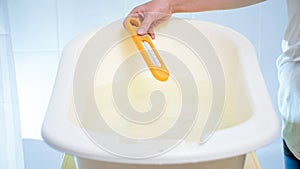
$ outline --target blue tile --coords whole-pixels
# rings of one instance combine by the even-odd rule
[[[104,25],[112,22],[123,17],[124,15],[124,2],[119,0],[102,1],[98,0],[76,1],[76,3],[72,0],[66,0],[62,1],[59,1],[58,10],[59,22],[60,46],[60,50],[73,38],[80,33],[84,31],[88,30],[97,26]]]
[[[58,45],[56,17],[56,1],[24,0],[22,1],[9,1],[9,10],[11,29],[13,46],[15,50],[31,50],[29,51],[38,50],[52,50],[57,49]]]
[[[44,116],[47,109],[48,103],[51,95],[58,66],[59,60],[59,56],[57,52],[53,51],[53,52],[14,52],[15,60],[16,76],[18,93],[20,114],[22,133],[22,138],[30,138],[41,139],[41,128]]]

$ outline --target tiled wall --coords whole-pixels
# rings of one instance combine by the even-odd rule
[[[9,0],[9,11],[12,37],[16,67],[22,127],[22,131],[23,137],[30,138],[40,138],[40,130],[43,119],[51,93],[59,61],[61,51],[68,41],[75,37],[79,33],[100,25],[106,24],[123,17],[135,6],[146,1],[144,0]],[[205,20],[221,24],[232,28],[243,34],[253,43],[257,50],[260,63],[273,102],[276,108],[276,93],[278,86],[276,75],[275,59],[280,53],[281,40],[287,20],[284,1],[278,0],[267,1],[259,5],[239,9],[187,14],[176,14],[175,16]]]
[[[127,8],[125,1],[115,0],[104,1],[102,0],[61,0],[48,0],[44,1],[34,0],[11,0],[9,3],[10,20],[12,37],[16,67],[21,115],[22,131],[23,137],[28,138],[40,138],[40,129],[50,96],[54,81],[60,57],[61,52],[66,43],[76,36],[79,33],[91,28],[108,23],[124,16]]]

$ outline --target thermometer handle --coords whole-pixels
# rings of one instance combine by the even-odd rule
[[[125,23],[125,27],[128,32],[131,36],[131,37],[146,63],[152,74],[157,80],[161,81],[165,81],[167,80],[169,76],[169,72],[164,63],[158,52],[153,44],[151,39],[149,35],[148,34],[144,35],[139,35],[138,36],[137,31],[141,24],[139,20],[135,18],[131,17],[130,17],[126,19]]]

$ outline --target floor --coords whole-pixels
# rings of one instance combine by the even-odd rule
[[[260,162],[261,168],[264,169],[284,169],[283,157],[282,146],[282,141],[281,137],[278,137],[276,140],[267,146],[256,151],[256,153]]]

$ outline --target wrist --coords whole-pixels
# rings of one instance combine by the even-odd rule
[[[177,5],[176,0],[165,0],[165,1],[167,5],[167,9],[168,7],[169,12],[171,15],[177,12],[177,9],[178,5],[177,7],[176,3]]]
[[[159,5],[160,9],[159,7],[159,11],[165,13],[169,15],[173,15],[171,14],[175,13],[174,6],[173,4],[175,3],[173,1],[175,0],[152,0],[153,3],[157,5]]]

